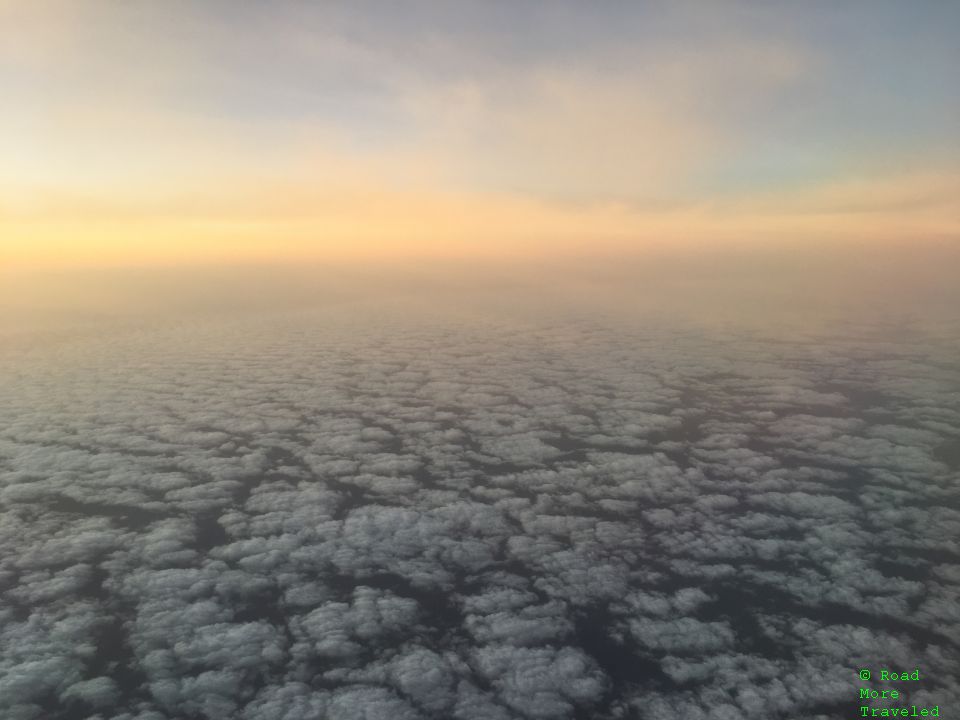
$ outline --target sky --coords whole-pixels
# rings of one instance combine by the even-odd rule
[[[608,3],[528,2],[193,3],[31,2],[0,0],[0,263],[6,271],[355,260],[502,259],[631,255],[664,248],[696,253],[708,248],[877,247],[955,244],[960,234],[960,46],[955,42],[960,10],[956,3]]]

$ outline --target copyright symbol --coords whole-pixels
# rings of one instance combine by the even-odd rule
[[[871,672],[867,669],[860,669],[859,672],[859,678],[862,680],[869,680],[871,677]]]

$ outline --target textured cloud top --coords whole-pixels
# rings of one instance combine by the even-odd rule
[[[581,317],[436,310],[412,314],[396,304],[385,310],[291,312],[180,324],[8,348],[0,354],[0,713],[10,720],[357,720],[559,718],[852,718],[857,701],[856,667],[923,668],[925,681],[908,694],[910,703],[960,707],[960,349],[954,339],[873,331],[775,340],[756,332],[602,322]]]

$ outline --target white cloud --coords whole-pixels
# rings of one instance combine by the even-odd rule
[[[546,321],[477,323],[468,333],[454,316],[381,317],[381,308],[348,322],[331,311],[151,330],[88,346],[69,363],[17,361],[19,384],[5,388],[0,453],[0,715],[39,720],[57,703],[106,720],[161,720],[192,715],[229,720],[453,717],[459,720],[628,715],[632,710],[688,718],[809,716],[813,708],[851,695],[844,673],[859,663],[921,664],[942,680],[942,706],[960,691],[949,679],[960,658],[960,578],[953,563],[960,551],[954,472],[935,455],[943,440],[960,434],[960,400],[949,392],[951,353],[934,343],[906,358],[894,344],[852,374],[856,340],[823,339],[814,358],[803,343],[781,345],[758,338]]]

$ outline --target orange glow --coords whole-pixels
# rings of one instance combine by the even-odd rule
[[[838,184],[803,196],[742,198],[721,204],[642,210],[620,203],[563,203],[505,195],[383,190],[324,192],[301,186],[237,190],[233,194],[172,196],[161,202],[130,200],[126,203],[60,198],[32,209],[6,213],[0,222],[3,238],[0,259],[7,266],[42,267],[134,265],[224,261],[241,262],[408,257],[513,257],[621,252],[634,253],[661,246],[734,245],[857,240],[914,242],[919,239],[958,236],[960,224],[956,198],[960,197],[960,183],[954,176],[912,178],[898,183],[875,183],[872,188]],[[862,205],[863,198],[876,198],[876,204]]]

